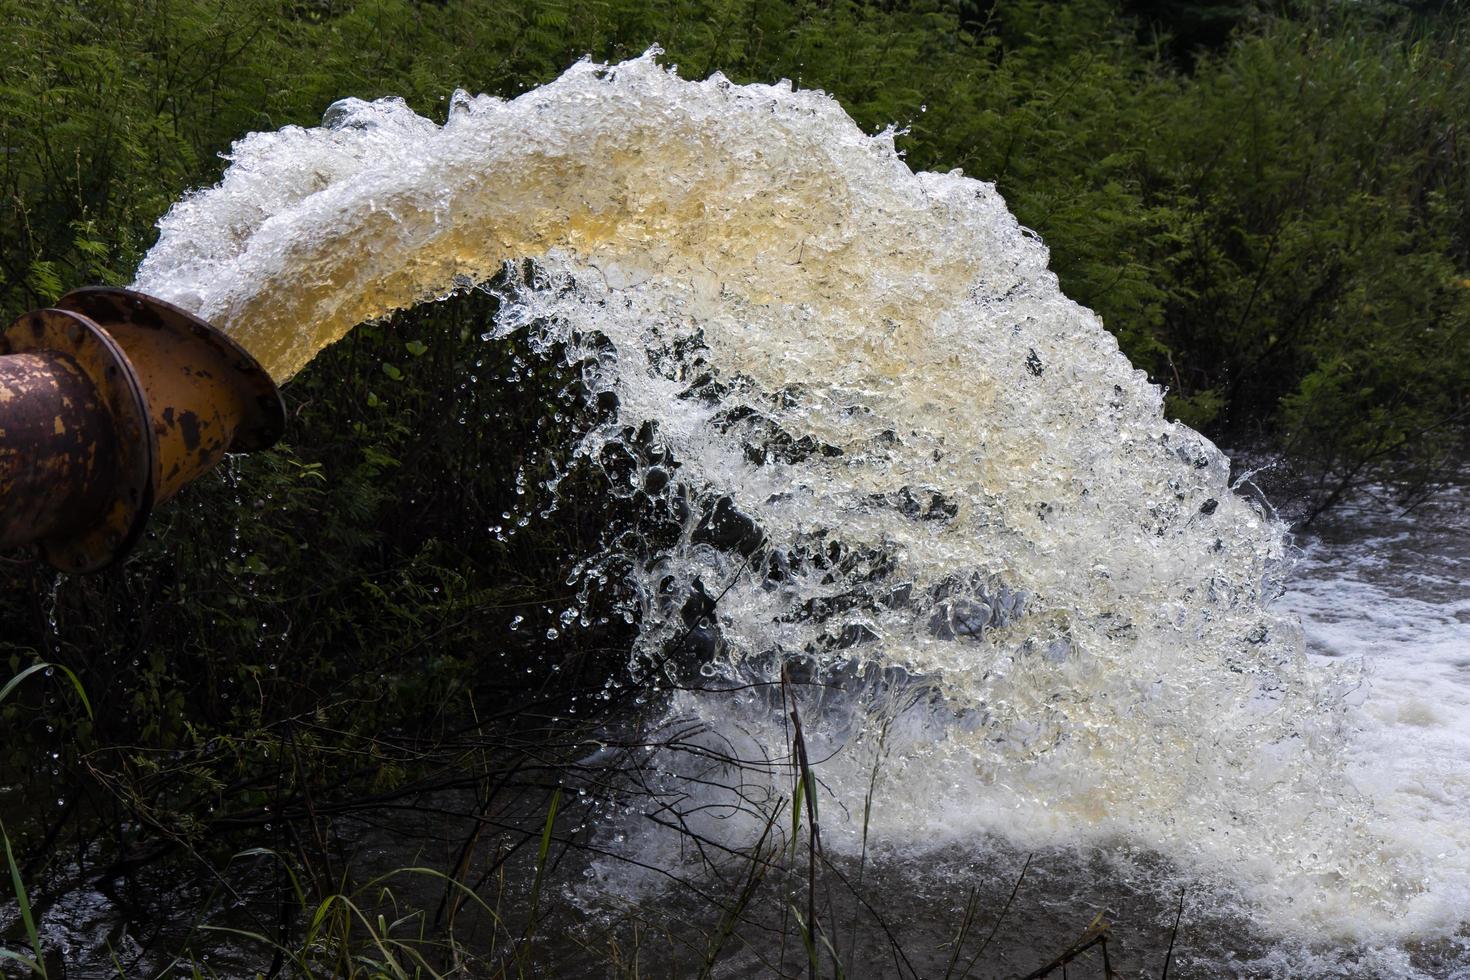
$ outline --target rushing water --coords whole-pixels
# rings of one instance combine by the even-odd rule
[[[829,685],[806,722],[830,808],[826,846],[850,858],[869,845],[907,860],[1000,841],[1017,852],[1077,847],[1163,856],[1146,887],[1161,896],[1188,882],[1198,914],[1221,910],[1279,944],[1270,954],[1288,973],[1355,960],[1371,974],[1414,973],[1406,948],[1457,941],[1470,895],[1463,752],[1470,726],[1457,711],[1465,668],[1464,552],[1449,554],[1407,598],[1381,577],[1340,573],[1331,541],[1308,546],[1302,589],[1279,599],[1292,551],[1275,516],[1229,486],[1229,463],[1207,439],[1162,417],[1160,392],[1126,362],[1096,316],[1061,295],[1042,244],[1010,215],[993,186],[959,174],[913,173],[895,151],[892,132],[866,135],[822,92],[680,80],[648,56],[614,67],[585,63],[514,101],[456,94],[443,127],[391,100],[338,103],[320,127],[251,135],[238,143],[222,184],[177,204],[136,284],[222,324],[283,380],[358,322],[500,276],[501,312],[487,342],[516,330],[568,345],[588,393],[615,396],[618,418],[588,435],[577,451],[606,469],[614,493],[662,499],[683,522],[676,544],[658,553],[631,536],[608,543],[608,557],[631,558],[636,672],[677,674],[697,649],[710,682],[777,681],[784,668]],[[697,718],[748,758],[783,758],[791,745],[783,708],[768,697],[680,693],[668,711]],[[689,784],[692,818],[709,838],[748,843],[761,820],[720,785]],[[609,820],[608,841],[650,864],[675,860],[671,843]],[[588,890],[627,893],[644,886],[616,862],[589,869]],[[588,589],[613,565],[594,561],[579,570]],[[762,789],[745,773],[742,800]]]
[[[1470,474],[1462,473],[1459,484],[1407,516],[1381,506],[1349,506],[1331,514],[1301,542],[1303,554],[1281,608],[1303,620],[1311,663],[1327,670],[1344,663],[1361,676],[1359,686],[1347,696],[1346,779],[1383,814],[1378,823],[1390,849],[1423,857],[1410,906],[1447,900],[1460,903],[1459,917],[1465,921],[1465,864],[1470,841],[1470,633]],[[1470,975],[1470,961],[1461,958],[1455,975]],[[1463,951],[1465,927],[1457,929]]]

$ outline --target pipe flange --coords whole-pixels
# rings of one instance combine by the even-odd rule
[[[92,320],[79,313],[58,309],[32,311],[13,322],[0,337],[0,355],[55,351],[72,359],[87,377],[112,419],[116,458],[116,477],[98,516],[85,527],[36,542],[44,558],[56,568],[76,572],[91,572],[108,566],[130,550],[141,535],[153,506],[158,447],[149,418],[147,398],[137,372],[120,345]]]
[[[228,452],[250,452],[274,446],[284,432],[286,418],[284,404],[272,378],[251,354],[235,341],[205,320],[175,305],[148,295],[121,288],[96,286],[71,290],[56,303],[57,308],[78,312],[106,328],[128,349],[131,330],[150,332],[161,331],[178,338],[191,338],[212,352],[229,371],[229,388],[244,395],[245,412],[227,448]]]

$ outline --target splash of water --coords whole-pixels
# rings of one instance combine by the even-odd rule
[[[511,259],[536,257],[536,274],[510,278],[496,328],[570,341],[589,391],[615,393],[618,419],[588,435],[578,451],[608,466],[619,492],[695,496],[676,545],[634,563],[645,664],[689,626],[678,602],[695,591],[719,598],[695,625],[715,635],[705,673],[767,676],[794,659],[820,673],[923,677],[942,698],[890,728],[872,832],[905,847],[996,832],[1019,844],[1133,840],[1247,896],[1252,915],[1276,931],[1371,942],[1454,931],[1469,872],[1464,859],[1437,859],[1343,778],[1341,679],[1307,665],[1297,624],[1270,608],[1288,556],[1281,525],[1227,485],[1228,462],[1203,436],[1163,418],[1160,392],[1126,361],[1095,315],[1062,296],[1041,242],[1012,218],[994,187],[960,174],[912,173],[895,150],[893,132],[865,135],[828,95],[789,87],[681,80],[649,55],[614,67],[585,63],[513,101],[457,93],[442,127],[393,100],[338,103],[318,128],[253,134],[237,143],[222,183],[175,206],[136,284],[223,325],[282,380],[358,323],[496,277]],[[824,766],[827,783],[862,798],[876,726],[862,713],[828,720],[818,736],[851,748]],[[785,736],[724,700],[685,695],[676,707],[780,745]],[[727,507],[735,534],[720,536],[717,507]]]

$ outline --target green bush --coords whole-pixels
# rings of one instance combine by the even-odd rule
[[[1234,4],[911,0],[902,3],[699,0],[546,0],[542,2],[373,0],[88,2],[0,0],[5,56],[0,66],[0,316],[11,317],[83,282],[124,282],[153,238],[152,223],[182,191],[215,180],[231,140],[253,129],[312,123],[338,97],[401,95],[418,111],[438,115],[455,86],[510,95],[552,78],[580,56],[623,59],[659,42],[686,76],[722,70],[738,81],[787,78],[833,92],[865,128],[907,127],[900,142],[915,167],[965,171],[996,182],[1019,217],[1047,240],[1065,291],[1100,313],[1131,358],[1170,390],[1169,410],[1217,438],[1294,452],[1316,476],[1314,507],[1367,478],[1442,470],[1447,444],[1462,448],[1466,430],[1469,183],[1461,129],[1470,111],[1464,11],[1441,4],[1278,5],[1276,13]]]
[[[658,42],[686,77],[722,70],[736,81],[788,79],[832,92],[868,132],[896,123],[910,164],[994,180],[1022,222],[1043,235],[1066,293],[1099,312],[1128,355],[1169,391],[1170,412],[1228,442],[1286,450],[1302,462],[1309,514],[1367,481],[1392,477],[1412,494],[1463,461],[1470,420],[1470,68],[1466,13],[1456,5],[1284,4],[1007,0],[537,0],[0,0],[0,314],[5,320],[87,282],[126,283],[172,200],[219,177],[230,141],[252,130],[314,124],[334,100],[395,94],[436,118],[455,87],[510,96],[553,78],[578,58],[625,59]],[[524,340],[481,342],[494,303],[477,293],[357,329],[287,386],[288,443],[231,463],[159,512],[147,539],[123,572],[77,580],[16,560],[0,565],[0,667],[8,678],[41,659],[75,669],[97,708],[88,718],[65,683],[27,683],[0,705],[0,786],[22,786],[30,817],[6,820],[34,872],[64,832],[103,833],[114,847],[229,853],[289,821],[302,856],[320,808],[344,811],[504,765],[579,704],[601,703],[627,657],[630,628],[608,595],[585,627],[547,641],[569,599],[568,570],[619,522],[595,471],[568,458],[573,435],[594,418],[557,358],[534,355]],[[565,473],[564,499],[594,502],[550,511],[544,481]]]

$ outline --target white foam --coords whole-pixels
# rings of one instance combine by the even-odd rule
[[[222,184],[177,204],[136,284],[223,324],[283,379],[357,323],[494,276],[510,258],[537,257],[540,278],[505,285],[499,327],[572,341],[598,333],[614,345],[583,377],[618,396],[619,420],[591,434],[580,450],[593,459],[649,420],[697,497],[729,497],[791,561],[779,581],[695,537],[698,510],[668,554],[632,554],[642,633],[635,662],[642,670],[683,630],[677,603],[698,579],[722,595],[715,618],[728,647],[710,673],[771,678],[778,662],[802,658],[836,679],[860,665],[924,678],[944,692],[940,706],[902,714],[889,741],[873,831],[898,848],[1000,833],[1018,842],[1128,840],[1163,852],[1201,879],[1228,882],[1264,928],[1330,942],[1365,943],[1450,935],[1462,924],[1470,867],[1450,815],[1464,790],[1451,771],[1422,776],[1439,809],[1394,809],[1375,786],[1362,787],[1359,708],[1342,699],[1354,679],[1308,661],[1292,615],[1268,605],[1288,555],[1279,524],[1227,488],[1228,463],[1207,439],[1162,417],[1160,392],[1126,362],[1096,316],[1062,296],[1040,241],[1017,224],[992,186],[959,174],[912,173],[886,133],[866,135],[822,92],[677,79],[648,56],[612,67],[580,63],[556,81],[510,102],[458,95],[442,128],[390,100],[334,106],[326,127],[254,134],[237,143]],[[812,719],[812,738],[843,750],[821,767],[828,786],[849,804],[863,797],[883,699]],[[787,735],[770,708],[705,697],[674,703],[780,757]],[[760,455],[777,431],[811,452]],[[1426,732],[1453,706],[1425,703]]]
[[[1381,834],[1400,852],[1424,854],[1419,892],[1408,904],[1426,920],[1462,914],[1470,855],[1470,743],[1470,528],[1464,525],[1470,510],[1457,495],[1450,495],[1420,515],[1350,514],[1337,518],[1321,538],[1309,538],[1283,607],[1301,617],[1313,659],[1321,664],[1347,662],[1362,675],[1360,685],[1348,699],[1347,778],[1374,805]]]

